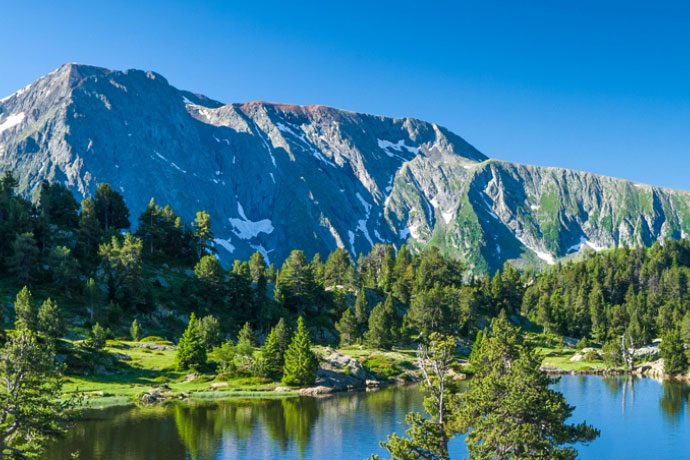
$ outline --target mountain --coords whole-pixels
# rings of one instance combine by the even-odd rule
[[[69,63],[0,101],[0,170],[11,169],[19,178],[21,193],[34,197],[42,179],[64,182],[79,199],[93,194],[98,183],[107,182],[122,193],[132,212],[133,223],[152,197],[161,205],[168,203],[188,222],[202,208],[211,214],[219,255],[224,261],[247,257],[257,249],[272,261],[281,263],[293,248],[303,249],[309,256],[345,247],[354,257],[377,243],[404,244],[417,248],[433,243],[445,253],[462,257],[475,272],[493,271],[508,260],[519,266],[548,264],[590,248],[595,250],[626,245],[648,245],[666,238],[680,238],[690,233],[690,194],[572,170],[522,165],[489,159],[459,136],[435,124],[411,118],[392,118],[351,112],[322,106],[302,106],[256,102],[227,105],[201,95],[173,88],[161,74],[136,70],[118,71]]]

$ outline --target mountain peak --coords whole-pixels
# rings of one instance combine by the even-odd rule
[[[293,247],[324,255],[339,246],[355,257],[376,244],[410,245],[415,251],[430,244],[459,257],[474,271],[492,271],[509,261],[517,265],[551,263],[589,249],[641,244],[690,235],[690,194],[631,184],[625,181],[590,174],[493,161],[448,129],[415,118],[395,118],[353,112],[320,105],[303,106],[260,101],[226,104],[174,87],[156,72],[131,69],[120,71],[74,63],[66,64],[0,102],[0,169],[10,169],[19,177],[19,192],[32,197],[43,180],[64,182],[79,199],[92,195],[99,183],[108,182],[124,196],[133,216],[138,216],[153,196],[158,204],[169,203],[184,220],[191,221],[200,209],[211,214],[219,255],[225,262],[261,251],[268,260],[281,262]]]

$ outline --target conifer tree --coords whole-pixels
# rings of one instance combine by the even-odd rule
[[[673,328],[668,330],[664,336],[660,346],[660,354],[664,361],[664,373],[669,374],[684,374],[688,368],[688,360],[686,356],[682,339],[680,334],[676,328]]]
[[[130,327],[130,334],[133,341],[138,342],[141,338],[141,328],[137,320],[138,319],[134,319]]]
[[[111,188],[109,184],[103,183],[98,186],[95,195],[95,210],[104,231],[108,233],[114,230],[118,230],[125,229],[130,227],[129,216],[129,211],[121,194]]]
[[[197,211],[193,226],[193,233],[198,245],[198,257],[200,258],[210,251],[214,253],[214,249],[209,243],[214,240],[214,235],[211,229],[211,220],[209,214],[204,211]]]
[[[335,286],[337,285],[350,286],[354,283],[354,269],[353,269],[349,253],[345,250],[341,248],[337,248],[334,252],[331,253],[327,259],[324,269],[324,286]]]
[[[212,315],[208,315],[198,320],[198,326],[199,334],[203,343],[206,347],[208,351],[222,343],[220,322]]]
[[[2,386],[0,393],[0,458],[10,460],[22,460],[46,458],[44,450],[47,444],[66,431],[70,420],[70,411],[75,405],[74,398],[65,399],[65,394],[61,392],[62,380],[55,359],[54,345],[38,339],[35,334],[26,329],[19,329],[8,335],[9,339],[0,350],[0,379]]]
[[[313,274],[311,265],[307,260],[303,252],[299,250],[293,250],[285,261],[277,277],[276,286],[276,304],[281,299],[282,306],[292,313],[296,313],[299,317],[308,309],[314,305],[316,299],[317,287]]]
[[[212,255],[205,255],[194,265],[194,272],[197,278],[200,282],[200,287],[204,297],[210,301],[214,301],[220,296],[223,282],[225,277],[225,273],[220,263],[216,257]]]
[[[49,298],[40,306],[38,313],[38,330],[43,333],[52,338],[58,338],[64,331],[64,327],[59,308],[57,303]]]
[[[291,341],[292,336],[290,328],[287,324],[285,319],[281,317],[276,326],[275,327],[275,333],[277,342],[280,349],[281,361],[281,366],[283,362],[283,357],[285,352],[289,346]]]
[[[368,345],[375,348],[390,349],[395,343],[399,334],[400,322],[394,304],[392,295],[389,295],[384,303],[379,303],[371,312],[368,325],[369,329],[365,334],[365,340]]]
[[[205,364],[207,360],[207,356],[206,347],[203,342],[199,333],[197,320],[195,314],[192,312],[187,328],[184,332],[179,341],[175,358],[176,366],[178,370],[183,371],[189,369],[197,370],[201,366]]]
[[[98,218],[95,206],[95,201],[91,198],[87,198],[81,202],[81,209],[77,231],[77,239],[75,247],[75,254],[77,258],[83,266],[90,268],[94,267],[99,262],[99,244],[101,240],[102,232],[101,223]]]
[[[257,250],[250,258],[249,263],[249,267],[252,280],[254,283],[258,283],[260,278],[263,277],[265,278],[267,269],[265,259],[262,253]]]
[[[238,335],[238,345],[243,344],[253,347],[257,347],[257,339],[255,333],[251,327],[250,323],[246,322],[243,326]]]
[[[359,325],[354,314],[348,306],[343,313],[339,321],[335,322],[335,328],[340,334],[340,346],[347,346],[356,343],[359,332]]]
[[[91,331],[91,335],[88,343],[92,348],[97,349],[101,349],[105,346],[106,342],[106,332],[104,328],[97,322],[93,327]]]
[[[297,330],[285,354],[284,359],[283,374],[282,383],[286,385],[299,386],[311,385],[315,382],[318,365],[318,361],[315,355],[311,349],[311,340],[304,324],[302,317],[298,317]]]
[[[39,249],[36,244],[33,232],[25,232],[17,235],[11,245],[11,253],[7,261],[11,271],[15,274],[20,282],[27,283],[35,278],[39,257]]]
[[[367,327],[369,318],[369,306],[368,302],[365,288],[361,288],[358,293],[355,302],[355,309],[354,313],[358,328],[356,336],[357,340],[361,340]]]
[[[460,396],[461,402],[453,426],[459,433],[468,433],[465,440],[469,450],[469,459],[575,459],[578,451],[565,445],[583,441],[591,441],[599,435],[599,431],[584,423],[576,425],[565,424],[575,408],[567,404],[563,395],[549,387],[558,380],[540,371],[542,357],[528,344],[524,342],[518,330],[510,325],[504,316],[492,320],[490,334],[484,336],[474,357],[475,374],[469,385],[469,390]]]
[[[36,313],[33,306],[32,294],[26,286],[24,286],[17,295],[14,306],[15,310],[15,329],[26,329],[34,331],[36,330],[36,324],[37,320]]]
[[[272,328],[268,336],[262,349],[262,357],[265,363],[269,375],[274,376],[280,375],[282,371],[283,355],[275,330],[275,328]]]

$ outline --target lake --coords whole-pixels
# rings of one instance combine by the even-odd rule
[[[234,400],[227,401],[179,403],[167,406],[146,408],[120,407],[87,411],[85,419],[72,428],[68,436],[51,446],[47,460],[68,460],[70,452],[79,450],[81,460],[146,460],[315,459],[364,459],[372,453],[387,454],[377,444],[392,432],[403,433],[406,427],[404,416],[411,410],[421,411],[422,396],[415,386],[382,389],[377,392],[340,394],[326,399],[300,398]],[[556,386],[576,408],[572,422],[585,420],[601,430],[602,436],[588,445],[576,445],[582,459],[615,459],[688,458],[690,446],[687,406],[690,386],[677,382],[660,382],[650,379],[629,379],[621,377],[564,376]],[[467,453],[463,439],[457,438],[451,442],[451,458],[464,458]]]

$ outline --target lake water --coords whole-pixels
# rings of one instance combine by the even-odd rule
[[[87,412],[87,418],[73,427],[68,436],[51,447],[47,460],[68,460],[70,451],[80,450],[80,460],[156,460],[305,459],[364,459],[372,453],[387,454],[377,444],[392,432],[403,433],[406,427],[404,416],[411,410],[421,411],[422,396],[415,386],[383,389],[379,392],[344,394],[324,399],[302,398],[185,403],[149,408],[119,407]],[[566,396],[569,403],[577,406],[572,422],[585,420],[601,430],[602,436],[590,444],[576,446],[582,459],[673,459],[690,458],[690,436],[687,407],[690,385],[674,382],[659,382],[649,379],[604,378],[595,376],[565,376],[555,387]],[[467,454],[463,439],[457,437],[450,445],[452,458],[464,458]]]

